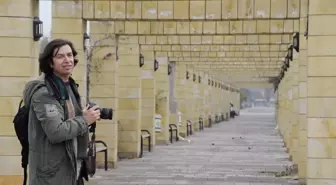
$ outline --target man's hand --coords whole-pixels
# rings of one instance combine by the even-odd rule
[[[94,106],[90,108],[89,109],[89,105],[87,105],[87,106],[83,111],[83,116],[87,121],[90,125],[100,119],[100,112],[98,105]]]

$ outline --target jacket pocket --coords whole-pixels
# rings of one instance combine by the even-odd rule
[[[37,168],[36,174],[37,178],[50,179],[54,177],[55,175],[59,170],[65,158],[63,157],[62,157],[55,160],[51,160],[46,164]]]

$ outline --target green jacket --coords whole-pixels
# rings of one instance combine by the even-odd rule
[[[82,115],[82,110],[76,110],[76,117],[69,119],[67,117],[67,107],[65,105],[64,100],[58,100],[54,97],[57,93],[54,87],[55,83],[52,81],[45,80],[45,76],[43,73],[38,79],[28,82],[24,90],[24,104],[30,107],[29,122],[28,130],[29,136],[29,185],[76,185],[77,171],[77,159],[86,159],[89,139],[88,124]],[[75,147],[72,141],[77,137],[77,152],[75,152]],[[77,98],[78,106],[76,107],[81,107],[79,95]],[[33,90],[40,86],[40,88],[33,94]],[[29,105],[29,100],[31,97],[31,104]],[[78,92],[76,87],[75,91]],[[74,83],[73,79],[71,82]]]

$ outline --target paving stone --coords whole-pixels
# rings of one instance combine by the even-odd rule
[[[274,174],[285,170],[287,166],[292,165],[281,137],[277,130],[275,130],[274,109],[268,108],[252,108],[250,109],[242,110],[240,116],[227,122],[222,122],[218,124],[214,124],[212,128],[206,128],[201,132],[196,132],[190,137],[191,142],[180,141],[169,145],[162,145],[156,146],[153,152],[145,152],[143,158],[139,159],[125,160],[119,161],[118,168],[107,171],[98,169],[94,178],[90,180],[89,184],[110,185],[135,184],[144,185],[152,185],[156,184],[165,185],[257,185],[299,185],[297,181],[274,176]]]

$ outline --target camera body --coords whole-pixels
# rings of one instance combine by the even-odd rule
[[[113,109],[111,108],[97,108],[99,109],[101,114],[100,117],[102,119],[108,120],[112,120],[113,116]],[[89,103],[89,108],[91,108],[97,104],[90,102]]]

